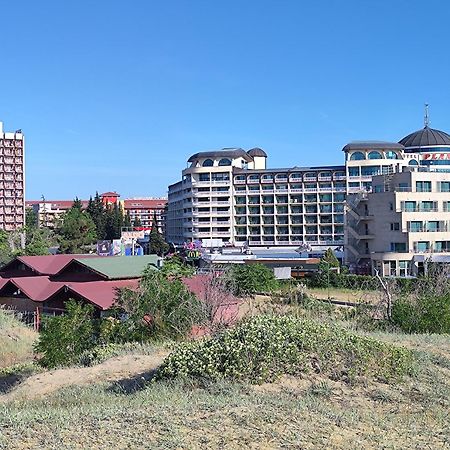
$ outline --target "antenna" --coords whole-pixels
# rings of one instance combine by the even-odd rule
[[[428,110],[429,104],[427,103],[425,103],[424,124],[425,128],[427,128],[429,124],[429,108]]]

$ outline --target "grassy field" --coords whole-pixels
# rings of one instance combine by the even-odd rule
[[[33,360],[33,345],[37,337],[37,333],[30,328],[25,326],[15,319],[8,313],[0,310],[0,369],[14,365],[28,362]]]
[[[87,379],[84,385],[69,385],[40,397],[8,400],[0,396],[0,448],[11,449],[112,449],[138,448],[161,449],[238,449],[244,448],[265,449],[429,449],[450,448],[449,410],[450,406],[450,336],[422,335],[407,335],[396,333],[376,332],[364,334],[413,349],[418,357],[417,374],[399,383],[387,384],[361,378],[355,385],[332,380],[320,375],[306,375],[302,378],[286,376],[274,383],[255,386],[243,383],[178,381],[151,382],[151,365],[144,367],[144,359],[135,361],[136,373],[123,373],[121,378],[111,377],[111,359],[96,368],[95,378],[90,378],[78,368],[39,373],[35,378]],[[137,348],[128,350],[131,357],[137,358],[140,353],[148,356],[151,351]],[[154,348],[155,356],[168,350],[164,348]]]

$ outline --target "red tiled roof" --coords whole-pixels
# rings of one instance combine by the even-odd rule
[[[98,255],[87,255],[60,254],[60,255],[27,256],[20,256],[15,258],[36,272],[41,275],[54,275],[58,272],[73,259],[78,258],[98,257]],[[9,265],[15,261],[15,259],[8,264],[1,268],[2,272],[3,272],[7,269]]]
[[[167,199],[124,199],[124,206],[125,210],[130,209],[164,209],[167,203]]]
[[[107,192],[100,194],[100,197],[121,197],[119,196],[121,195],[116,192],[108,191],[110,192]]]

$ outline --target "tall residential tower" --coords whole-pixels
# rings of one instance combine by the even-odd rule
[[[0,229],[11,231],[24,226],[25,222],[25,181],[24,166],[25,150],[24,137],[21,130],[13,132],[3,132],[3,122],[0,122]]]

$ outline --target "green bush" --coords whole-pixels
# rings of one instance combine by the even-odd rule
[[[84,305],[73,300],[69,300],[66,305],[66,314],[49,318],[44,318],[43,325],[39,338],[35,346],[35,350],[42,355],[39,363],[45,367],[52,368],[64,365],[69,365],[75,363],[83,352],[94,347],[97,342],[97,321],[93,318],[94,308],[90,305]]]
[[[200,341],[180,344],[166,359],[156,374],[156,379],[192,376],[212,379],[229,378],[239,380],[246,380],[257,384],[275,379],[282,374],[300,374],[311,370],[328,374],[333,379],[351,380],[358,376],[364,375],[386,380],[400,377],[411,372],[413,368],[413,357],[409,350],[366,337],[362,337],[351,333],[345,329],[291,316],[277,316],[265,315],[246,320],[214,337]]]
[[[429,333],[450,334],[450,293],[446,293],[441,295],[436,295],[431,292],[430,294],[422,294],[415,297],[403,297],[394,302],[392,312],[392,321],[404,331],[408,333]]]
[[[270,293],[277,289],[279,285],[272,270],[266,266],[260,263],[253,263],[249,264],[234,264],[227,272],[225,276],[225,283],[228,289],[236,295],[241,296],[258,294],[259,293]]]
[[[116,342],[135,341],[146,341],[157,338],[180,338],[189,333],[194,324],[203,324],[207,318],[204,304],[178,279],[168,280],[160,271],[148,270],[144,272],[138,291],[125,289],[120,294],[117,302],[119,315],[126,318],[121,322],[116,330],[121,330],[117,335],[123,339],[116,339]]]

